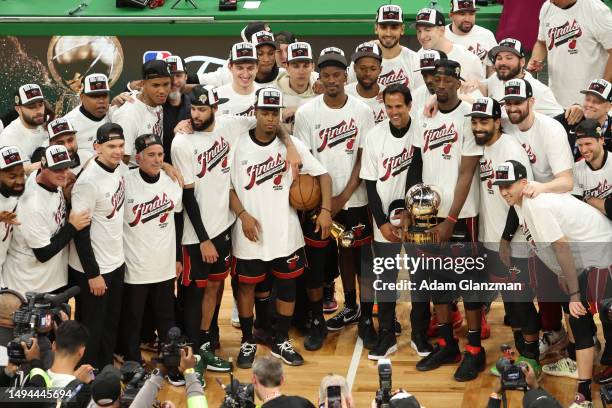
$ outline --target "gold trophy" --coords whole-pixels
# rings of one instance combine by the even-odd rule
[[[431,186],[420,183],[411,187],[406,194],[405,201],[406,207],[409,212],[411,219],[411,224],[407,233],[407,237],[406,242],[421,244],[430,244],[438,242],[436,234],[426,231],[438,224],[437,215],[440,202],[440,194]]]
[[[346,231],[345,226],[332,219],[332,224],[330,234],[340,247],[349,248],[353,243],[354,239],[354,235],[352,231]],[[315,223],[319,213],[314,211],[310,218]]]

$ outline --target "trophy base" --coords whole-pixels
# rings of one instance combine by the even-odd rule
[[[406,242],[418,244],[431,244],[438,243],[437,237],[435,233],[425,232],[430,228],[422,227],[418,227],[412,226],[407,234]]]

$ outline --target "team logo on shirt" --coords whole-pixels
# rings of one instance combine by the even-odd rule
[[[139,223],[145,224],[147,222],[159,217],[160,224],[165,224],[170,213],[174,208],[174,203],[164,192],[161,198],[158,194],[154,198],[147,202],[137,204],[131,208],[135,218],[129,223],[130,227],[134,227]]]
[[[385,108],[381,109],[377,112],[373,112],[375,125],[387,118],[386,113]]]
[[[591,189],[585,189],[583,193],[584,198],[595,198],[604,199],[608,197],[612,191],[612,185],[606,180],[601,180],[597,186]]]
[[[488,51],[488,50],[483,47],[480,43],[476,43],[475,47],[471,45],[468,48],[468,50],[477,56],[481,61],[484,60],[487,55]]]
[[[409,85],[409,79],[405,73],[403,68],[400,68],[399,71],[392,70],[385,74],[379,76],[378,81],[379,85],[388,86],[395,83],[399,83],[404,85],[408,87]]]
[[[251,117],[255,115],[255,109],[253,105],[252,105],[242,112],[234,114],[236,116],[238,116]],[[228,111],[227,113],[229,113]]]
[[[293,270],[297,268],[297,265],[300,258],[298,254],[296,252],[292,257],[287,259],[286,261],[290,270]]]
[[[494,194],[493,186],[494,174],[494,170],[490,159],[480,158],[480,169],[479,173],[481,182],[485,182],[489,194]]]
[[[66,213],[66,203],[63,194],[59,194],[60,201],[58,207],[54,213],[53,218],[55,222],[58,227],[58,229],[64,224]]]
[[[282,176],[286,169],[286,163],[282,155],[279,153],[276,158],[270,157],[264,161],[258,164],[248,166],[246,170],[249,177],[249,182],[244,188],[248,190],[252,189],[254,186],[259,185],[270,179],[273,179],[274,187],[275,190],[281,190],[282,188],[281,184],[282,180]]]
[[[220,140],[216,140],[212,147],[201,153],[197,157],[197,161],[200,166],[200,169],[197,174],[197,178],[202,178],[206,173],[212,171],[221,162],[222,172],[225,173],[229,172],[228,163],[229,144],[222,136]]]
[[[317,149],[318,152],[322,152],[326,147],[332,148],[337,145],[346,141],[347,153],[352,154],[354,143],[358,133],[355,119],[352,117],[348,123],[344,120],[338,124],[334,126],[320,130],[319,135],[321,141],[320,145]]]
[[[155,113],[157,119],[154,125],[148,125],[149,131],[149,132],[157,135],[161,137],[163,134],[163,112],[164,111],[160,110],[156,112]]]
[[[411,163],[413,154],[413,148],[411,145],[410,150],[404,148],[402,152],[398,155],[386,158],[382,160],[382,165],[385,169],[385,174],[378,179],[383,182],[399,174],[408,169]]]
[[[119,185],[117,189],[111,198],[111,204],[113,207],[112,211],[105,217],[108,219],[110,219],[114,217],[116,213],[120,210],[124,202],[125,198],[125,181],[123,177],[121,177]]]
[[[531,146],[525,143],[521,143],[522,146],[526,152],[528,156],[530,163],[532,164],[536,163],[537,159],[537,158]]]
[[[2,242],[5,242],[10,235],[13,230],[13,224],[8,224],[3,222],[4,226],[5,226],[5,230],[2,238]]]
[[[423,151],[424,153],[429,150],[433,150],[442,146],[443,146],[443,158],[448,159],[451,157],[446,157],[450,152],[453,143],[458,140],[458,135],[453,122],[448,127],[446,123],[436,129],[426,129],[424,132],[425,145]]]
[[[361,223],[358,224],[351,229],[355,238],[361,238],[365,229],[365,225]]]
[[[577,53],[576,46],[577,40],[582,34],[582,29],[574,19],[571,23],[568,21],[564,24],[557,27],[549,28],[548,32],[549,42],[548,50],[552,50],[554,47],[558,47],[569,42],[568,47],[571,54]]]
[[[533,250],[537,252],[537,247],[534,239],[533,238],[531,233],[525,221],[520,226],[522,232],[525,237],[527,242],[529,242],[529,243]]]

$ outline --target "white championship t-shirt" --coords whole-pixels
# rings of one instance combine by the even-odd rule
[[[574,182],[574,190],[571,194],[579,195],[586,199],[590,198],[607,199],[612,193],[612,159],[610,159],[608,151],[604,150],[605,157],[603,166],[597,170],[593,170],[586,161],[583,159],[575,163],[573,168]]]
[[[4,282],[8,288],[24,293],[28,291],[39,292],[49,292],[66,285],[68,281],[68,245],[62,249],[50,259],[43,263],[39,262],[35,256],[32,248],[43,248],[51,243],[51,239],[66,222],[67,208],[61,188],[53,192],[44,188],[35,181],[28,185],[20,199],[16,210],[17,218],[21,224],[14,227],[13,236],[3,269]]]
[[[210,132],[195,132],[191,134],[177,134],[173,140],[172,147],[172,159],[174,164],[183,176],[186,185],[194,184],[194,194],[199,207],[203,225],[211,240],[226,231],[235,222],[235,215],[229,208],[229,192],[231,184],[230,168],[233,162],[233,155],[238,141],[248,137],[248,130],[256,125],[254,117],[216,116],[214,129]],[[192,224],[186,212],[184,212],[184,226],[182,238],[182,245],[198,244],[199,240]]]
[[[363,146],[363,139],[367,133],[374,125],[373,117],[370,107],[353,96],[347,94],[347,101],[341,109],[330,109],[324,101],[323,96],[319,96],[298,109],[295,116],[294,135],[304,143],[327,171],[332,179],[332,196],[336,196],[342,193],[348,182],[357,160],[358,149]],[[360,184],[346,204],[344,209],[363,206],[367,204],[367,195],[364,184]]]
[[[491,65],[488,55],[489,50],[498,44],[494,35],[490,30],[475,24],[468,34],[460,35],[456,34],[451,28],[452,24],[446,25],[445,33],[445,37],[454,43],[461,45],[477,56],[481,61],[484,66]]]
[[[132,169],[125,178],[126,190],[126,196],[123,225],[123,236],[126,268],[124,282],[130,284],[146,284],[160,282],[174,278],[176,274],[176,243],[174,213],[182,212],[182,188],[162,171],[156,183],[148,183],[143,179],[139,169]]]
[[[246,95],[237,93],[233,88],[232,83],[228,83],[216,89],[219,99],[226,98],[229,100],[224,103],[219,105],[218,111],[219,115],[253,116],[254,116],[256,98],[255,94],[259,86],[255,85],[254,86],[253,92]]]
[[[13,233],[14,227],[12,224],[8,224],[4,222],[0,222],[0,286],[2,283],[2,265],[4,264]],[[18,196],[13,196],[5,197],[4,195],[0,195],[0,211],[16,212],[16,208],[19,198]]]
[[[448,59],[459,63],[461,67],[461,76],[466,80],[472,79],[485,80],[485,69],[479,58],[465,47],[454,43],[451,51],[447,55]],[[425,51],[422,47],[418,52],[419,58]]]
[[[374,97],[370,98],[365,98],[359,95],[356,88],[359,83],[355,82],[349,84],[345,86],[345,92],[356,97],[370,107],[372,111],[375,124],[379,123],[387,118],[386,110],[382,96],[382,89],[379,94]]]
[[[267,145],[263,145],[250,136],[242,139],[234,151],[234,158],[230,173],[233,187],[244,209],[260,223],[261,229],[258,241],[254,242],[247,239],[242,230],[242,221],[238,218],[232,230],[232,254],[239,259],[255,259],[267,261],[287,256],[304,246],[303,234],[296,211],[289,203],[289,192],[292,181],[291,173],[285,160],[287,147],[277,138]],[[300,173],[317,176],[327,172],[300,141],[293,137],[293,142],[301,158],[303,166]]]
[[[125,103],[113,113],[113,122],[118,124],[123,128],[125,140],[124,155],[131,156],[129,165],[133,167],[138,165],[135,159],[135,141],[138,136],[150,133],[155,134],[163,138],[163,106],[151,107],[142,102],[137,96],[132,103]]]
[[[389,59],[382,58],[382,70],[377,81],[383,88],[395,83],[406,85],[409,89],[413,90],[424,83],[421,75],[418,71],[420,68],[420,61],[417,53],[402,45],[400,53],[396,57]],[[354,70],[354,64],[351,62],[348,73],[348,83],[356,82],[356,76]]]
[[[112,272],[124,263],[123,232],[124,203],[125,199],[125,180],[122,174],[127,167],[121,165],[112,172],[106,171],[95,159],[85,168],[76,182],[72,190],[72,210],[77,212],[89,211],[91,215],[90,236],[93,252],[101,274]],[[78,271],[84,272],[73,241],[70,247],[69,266]]]
[[[28,163],[34,151],[48,142],[49,135],[45,127],[41,125],[34,129],[27,129],[22,123],[20,118],[17,118],[10,123],[2,132],[0,135],[0,146],[17,146]]]
[[[573,256],[576,268],[578,272],[590,267],[607,268],[612,265],[612,222],[596,209],[568,193],[559,194],[551,193],[542,193],[532,199],[524,198],[521,206],[515,206],[522,229],[537,255],[550,269],[561,276],[562,272],[551,244],[564,237],[569,243]]]
[[[94,153],[94,149],[93,145],[96,138],[97,129],[104,124],[111,122],[108,114],[99,120],[94,120],[81,112],[81,104],[71,111],[67,113],[64,117],[69,120],[77,132],[76,137],[79,151],[82,150],[87,151],[93,154]]]
[[[391,133],[389,119],[384,120],[369,131],[365,139],[365,145],[363,149],[360,173],[360,179],[376,181],[376,190],[380,198],[383,212],[388,215],[389,205],[395,200],[403,200],[405,196],[406,180],[415,148],[412,144],[417,143],[420,133],[419,122],[412,118],[408,131],[401,137],[396,137]],[[389,242],[383,237],[374,219],[374,240],[378,242]]]
[[[539,25],[538,40],[546,43],[549,85],[564,109],[575,103],[579,103],[583,98],[579,92],[587,87],[592,79],[603,77],[608,57],[607,50],[612,49],[612,12],[607,4],[599,0],[580,0],[566,10],[558,7],[547,1],[541,7],[539,18]]]
[[[480,187],[479,226],[478,240],[483,243],[484,247],[492,251],[499,252],[499,242],[504,231],[507,215],[510,208],[501,195],[497,186],[492,185],[495,179],[495,168],[508,160],[514,160],[524,165],[527,171],[527,180],[533,180],[531,168],[527,154],[515,137],[503,133],[498,140],[492,145],[484,147],[483,155],[480,160],[479,171]],[[515,234],[511,243],[512,257],[523,258],[529,257],[529,249],[523,234]]]
[[[447,218],[453,200],[455,187],[458,179],[461,160],[462,156],[482,156],[483,148],[477,145],[471,129],[470,118],[464,116],[471,112],[471,105],[462,101],[453,111],[445,113],[439,110],[433,118],[427,118],[420,114],[420,121],[422,125],[420,144],[423,162],[423,183],[437,187],[441,193],[441,202],[438,211],[438,217]],[[459,215],[459,218],[475,217],[478,213],[479,193],[478,174],[475,172],[468,195]]]
[[[566,170],[573,168],[573,156],[567,140],[567,135],[562,125],[557,121],[545,115],[535,112],[535,118],[532,127],[524,132],[519,130],[517,126],[503,124],[504,129],[507,133],[516,137],[526,151],[530,161],[533,172],[534,180],[543,183],[548,182],[554,179],[554,175]]]
[[[529,82],[532,87],[534,98],[534,111],[541,113],[547,116],[554,117],[564,112],[563,108],[557,101],[551,89],[547,86],[532,76],[529,72],[525,71],[525,74],[523,78],[526,82]],[[488,92],[488,96],[498,101],[505,97],[505,81],[500,80],[496,74],[492,74],[485,82]]]

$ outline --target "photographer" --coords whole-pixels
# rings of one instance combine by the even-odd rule
[[[344,377],[336,374],[329,374],[321,380],[318,403],[319,408],[335,408],[337,405],[332,405],[328,399],[328,391],[329,387],[338,387],[340,390],[341,404],[342,408],[355,408],[356,406],[346,380]]]
[[[96,377],[91,386],[91,400],[86,408],[95,408],[99,407],[112,408],[120,408],[121,394],[122,389],[121,384],[121,371],[109,363]]]
[[[252,381],[254,388],[255,395],[262,401],[260,408],[314,408],[313,404],[304,398],[297,396],[285,396],[281,394],[280,388],[284,384],[285,379],[281,362],[273,357],[256,358],[252,368],[253,374]]]
[[[40,359],[40,350],[37,338],[32,338],[32,343],[29,347],[23,341],[21,344],[25,357],[25,363],[17,364],[9,360],[8,361],[5,366],[0,366],[0,387],[19,386],[24,381],[25,375],[24,373],[31,373],[34,368],[42,370],[42,363]]]
[[[394,391],[389,402],[389,408],[423,408],[415,397],[411,394],[405,390],[400,388]],[[373,400],[371,404],[371,408],[376,408],[380,405],[377,405],[376,400]]]
[[[528,389],[525,393],[523,399],[523,408],[562,408],[561,404],[550,394],[539,386],[534,369],[528,364],[523,364],[521,367]],[[502,401],[495,392],[489,399],[487,408],[500,408]]]
[[[185,389],[187,404],[187,408],[207,408],[207,401],[198,377],[194,369],[196,365],[196,358],[193,353],[192,348],[188,346],[184,349],[180,349],[180,364],[179,369],[185,379]],[[167,369],[161,365],[151,373],[151,375],[135,398],[133,402],[130,406],[132,408],[150,408],[155,401],[158,393],[161,389],[164,383],[164,371]]]

